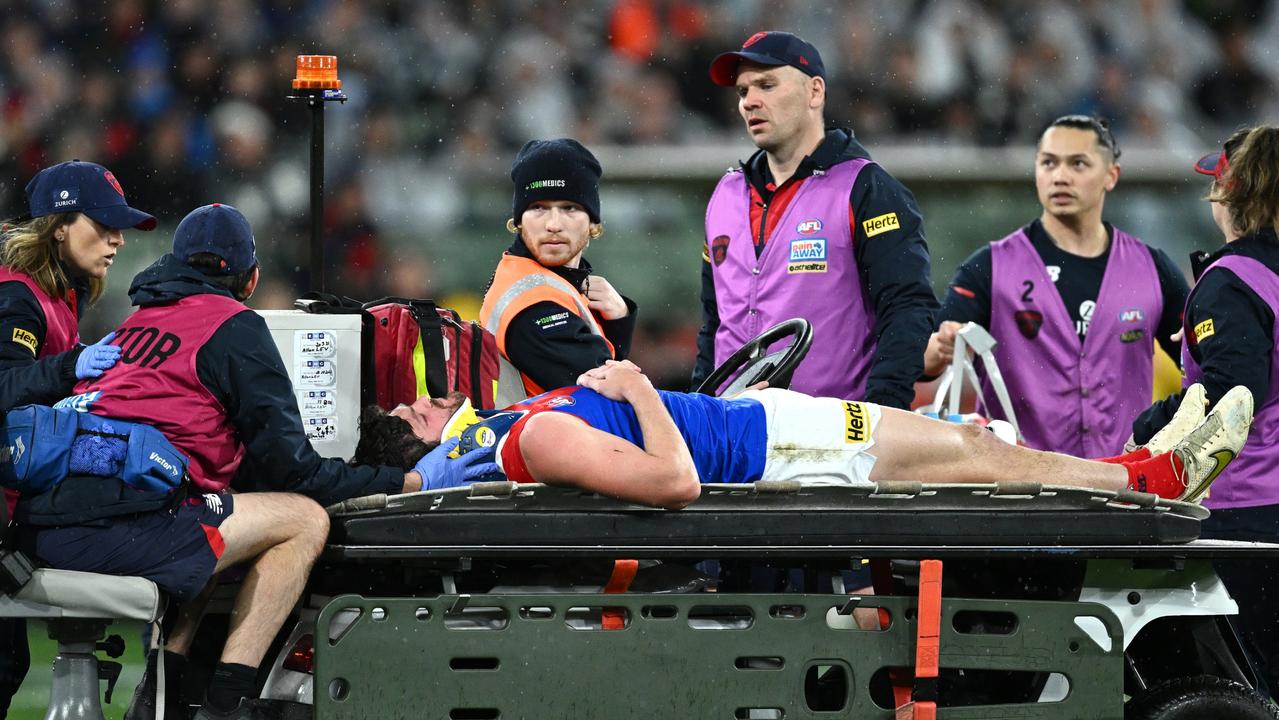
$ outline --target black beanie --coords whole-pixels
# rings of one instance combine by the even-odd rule
[[[601,166],[589,150],[575,140],[565,138],[553,140],[535,140],[527,142],[516,156],[511,172],[514,188],[512,217],[518,225],[523,212],[531,203],[541,200],[565,200],[580,203],[593,223],[600,223],[599,183],[602,173]]]

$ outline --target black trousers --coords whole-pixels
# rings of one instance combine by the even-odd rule
[[[15,618],[0,618],[0,718],[6,717],[13,696],[23,681],[29,668],[30,660],[25,619]]]
[[[1258,690],[1279,700],[1279,606],[1275,599],[1279,594],[1279,561],[1245,559],[1214,561],[1214,568],[1239,607],[1239,613],[1234,624],[1258,676]],[[1248,541],[1279,542],[1279,506],[1261,506],[1250,508],[1212,510],[1211,516],[1203,522],[1201,535],[1206,538]]]

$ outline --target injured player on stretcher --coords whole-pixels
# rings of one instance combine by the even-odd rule
[[[915,481],[940,484],[1027,481],[1110,490],[1132,489],[1175,500],[1196,501],[1245,443],[1253,413],[1253,400],[1245,387],[1232,388],[1208,413],[1190,403],[1147,445],[1117,457],[1088,460],[1006,444],[981,426],[949,423],[869,403],[814,397],[782,389],[749,390],[731,399],[656,390],[635,365],[611,361],[578,377],[578,385],[548,392],[497,412],[476,414],[460,393],[433,399],[425,397],[387,413],[375,408],[365,409],[355,461],[410,467],[440,441],[461,443],[458,451],[492,453],[509,480],[568,486],[642,504],[675,509],[697,500],[701,483],[746,483],[764,480],[792,480],[810,484],[866,484],[887,481]]]

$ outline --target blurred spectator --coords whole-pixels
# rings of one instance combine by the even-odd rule
[[[1203,115],[1212,118],[1219,135],[1224,135],[1233,129],[1255,123],[1273,91],[1273,87],[1268,78],[1255,68],[1247,52],[1246,27],[1235,25],[1221,32],[1219,39],[1222,52],[1221,63],[1196,80],[1193,91],[1196,105]]]
[[[545,11],[534,13],[522,23],[517,24],[499,43],[492,69],[496,83],[496,97],[500,99],[502,140],[511,145],[520,145],[529,139],[564,137],[574,134],[575,109],[567,60],[568,50],[562,34],[568,29],[556,12]]]
[[[947,101],[958,96],[970,97],[981,87],[1002,83],[1007,71],[1011,51],[1008,25],[990,11],[989,4],[968,0],[939,0],[928,6],[916,25],[916,45],[918,56],[918,93],[934,101]]]
[[[1050,118],[1073,109],[1109,114],[1134,145],[1185,150],[1219,138],[1228,128],[1278,112],[1279,54],[1272,49],[1279,21],[1277,0],[1082,0],[1076,3],[1027,3],[1010,0],[848,0],[828,4],[789,0],[396,0],[377,4],[346,0],[120,0],[107,4],[10,0],[0,30],[0,178],[26,178],[43,165],[80,156],[107,160],[162,217],[177,217],[200,203],[222,198],[248,213],[286,282],[304,276],[309,115],[301,104],[284,102],[298,52],[338,53],[349,102],[326,110],[326,157],[331,204],[359,201],[356,215],[384,229],[397,247],[421,237],[445,238],[493,198],[492,171],[530,137],[576,136],[595,142],[637,146],[736,141],[739,125],[732,105],[711,88],[704,69],[717,51],[760,29],[787,29],[808,37],[831,62],[829,123],[854,126],[877,144],[932,142],[993,145],[1029,142]],[[4,179],[0,193],[5,215],[22,205],[21,188]],[[439,250],[417,243],[422,256]]]
[[[203,169],[193,166],[190,160],[190,115],[184,111],[175,109],[167,112],[143,131],[148,141],[136,149],[131,163],[141,171],[131,187],[131,192],[163,222],[173,223],[195,208],[206,202],[204,196]]]
[[[325,208],[324,235],[326,262],[326,285],[330,288],[341,288],[342,293],[357,298],[371,299],[387,295],[388,279],[392,267],[384,253],[376,225],[369,216],[363,191],[358,183],[347,181],[332,189],[331,197]]]

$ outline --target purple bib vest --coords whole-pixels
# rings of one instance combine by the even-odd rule
[[[1038,253],[1022,230],[992,244],[991,334],[999,341],[994,354],[1003,375],[1027,446],[1088,458],[1118,455],[1131,432],[1131,421],[1150,404],[1153,384],[1153,340],[1163,309],[1161,289],[1152,256],[1143,243],[1115,228],[1104,276],[1082,347],[1075,326]],[[983,375],[983,397],[995,398],[988,379]],[[1002,408],[989,407],[991,417],[1002,418]]]
[[[0,282],[14,281],[23,283],[29,288],[39,303],[44,315],[46,327],[46,333],[38,349],[37,357],[41,358],[70,350],[79,342],[78,327],[78,319],[74,309],[68,302],[51,298],[25,273],[17,272],[5,267],[0,267]]]
[[[805,179],[778,221],[760,256],[756,258],[750,223],[750,189],[742,171],[730,172],[720,181],[708,205],[706,220],[707,251],[712,263],[720,323],[715,339],[716,366],[768,327],[795,317],[803,317],[813,325],[813,343],[807,356],[794,373],[791,389],[816,396],[862,399],[875,349],[874,317],[856,263],[850,228],[850,194],[855,179],[869,160],[859,159],[836,164],[823,173]]]
[[[1238,255],[1226,255],[1213,263],[1205,273],[1220,267],[1232,272],[1261,298],[1275,314],[1277,321],[1271,331],[1273,344],[1270,358],[1269,393],[1266,398],[1254,398],[1254,420],[1246,442],[1239,455],[1215,479],[1203,504],[1211,509],[1227,509],[1279,504],[1279,483],[1274,479],[1275,468],[1279,466],[1279,277],[1259,261]],[[1185,373],[1183,385],[1187,386],[1203,378],[1202,369],[1190,354],[1187,343],[1183,341],[1182,362]],[[1185,328],[1186,338],[1192,337],[1192,328]]]
[[[235,434],[222,405],[199,380],[196,370],[197,353],[226,320],[247,309],[243,304],[231,298],[212,294],[191,295],[174,302],[140,308],[127,318],[118,329],[113,343],[122,347],[121,360],[99,378],[78,383],[75,391],[80,394],[97,392],[101,395],[85,399],[90,413],[153,426],[190,459],[189,472],[196,487],[202,492],[218,492],[226,488],[244,456],[244,448]]]

